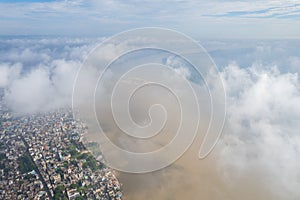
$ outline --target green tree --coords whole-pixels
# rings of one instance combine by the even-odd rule
[[[77,198],[76,196],[76,200],[86,200],[86,198],[82,196],[78,196]]]
[[[24,155],[18,158],[19,169],[21,173],[27,173],[35,169],[35,165],[32,161],[30,155],[27,153],[24,154]]]
[[[54,200],[68,200],[68,199],[65,193],[65,189],[64,185],[59,185],[55,188],[54,193]]]
[[[5,158],[6,160],[6,156],[5,153],[0,153],[0,161],[4,160]]]

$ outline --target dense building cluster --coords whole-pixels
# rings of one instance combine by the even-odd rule
[[[83,123],[73,120],[70,110],[64,109],[53,112],[19,117],[16,118],[12,116],[3,103],[1,103],[0,108],[0,179],[0,199],[103,199],[121,199],[122,195],[120,185],[113,170],[108,168],[101,162],[95,159],[91,152],[86,149],[81,140],[87,129]]]

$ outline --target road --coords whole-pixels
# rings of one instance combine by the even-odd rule
[[[27,142],[23,136],[21,134],[21,138],[24,143],[26,147],[26,150],[30,157],[32,162],[34,163],[35,167],[35,169],[39,177],[42,182],[45,189],[48,195],[51,200],[55,200],[54,199],[51,194],[50,189],[49,189],[45,180],[39,170],[31,155],[29,151],[29,146]]]

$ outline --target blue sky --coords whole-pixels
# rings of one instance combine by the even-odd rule
[[[0,2],[8,3],[23,2],[29,2],[27,3],[36,2],[52,2],[56,0],[0,0]]]
[[[214,0],[210,1],[184,0],[166,0],[162,1],[154,0],[130,0],[126,1],[116,0],[27,0],[0,0],[0,35],[63,35],[86,36],[108,36],[127,29],[147,26],[164,27],[177,30],[198,38],[300,38],[300,0],[275,0],[271,1],[255,0],[251,1],[239,0]]]

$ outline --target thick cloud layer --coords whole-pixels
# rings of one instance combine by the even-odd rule
[[[36,68],[31,70],[20,77],[12,81],[8,84],[8,88],[5,95],[5,99],[7,103],[15,112],[20,113],[28,113],[41,111],[45,111],[71,105],[71,98],[73,82],[76,75],[76,70],[80,65],[78,62],[61,60],[54,60],[50,66],[39,66]]]
[[[242,69],[234,64],[232,64],[225,68],[223,74],[228,94],[228,112],[227,125],[220,146],[221,167],[229,183],[236,186],[242,184],[246,181],[248,176],[255,177],[257,184],[261,184],[265,186],[280,199],[298,199],[300,196],[299,190],[300,182],[300,136],[299,132],[300,124],[300,86],[299,78],[297,73],[282,73],[275,67],[265,70],[263,66],[254,65],[250,68]]]
[[[126,199],[165,199],[169,198],[178,199],[189,197],[212,199],[300,199],[300,193],[298,189],[300,185],[300,137],[299,133],[300,125],[300,89],[299,85],[300,59],[300,48],[299,41],[208,41],[202,42],[216,62],[221,72],[227,95],[227,119],[222,138],[213,153],[208,159],[201,161],[197,160],[198,144],[173,166],[165,170],[140,176],[121,174],[125,192]],[[0,87],[5,89],[4,99],[13,111],[17,113],[29,113],[49,110],[71,105],[72,88],[76,73],[89,51],[102,39],[30,38],[6,38],[0,40]],[[165,60],[165,64],[173,65],[177,72],[187,77],[194,76],[191,72],[177,63],[176,59],[170,57]],[[107,48],[107,56],[113,56],[118,50],[113,45]]]
[[[49,110],[67,106],[71,106],[71,98],[73,86],[77,71],[85,57],[94,45],[91,41],[99,41],[102,39],[77,39],[55,38],[49,38],[45,39],[36,37],[38,38],[12,38],[0,39],[0,87],[5,88],[5,99],[7,103],[13,111],[19,114],[30,113]]]

